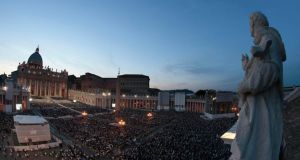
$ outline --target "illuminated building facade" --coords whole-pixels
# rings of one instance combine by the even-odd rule
[[[23,63],[19,65],[16,71],[12,72],[12,77],[17,84],[23,88],[25,88],[29,90],[31,96],[46,97],[61,97],[66,98],[67,96],[67,87],[68,71],[64,70],[60,72],[54,71],[51,68],[43,66],[43,61],[41,56],[39,53],[39,48],[37,48],[35,52],[30,56],[26,64],[24,61]]]
[[[15,85],[10,79],[6,79],[6,82],[4,86],[0,88],[0,112],[5,112],[7,113],[19,111],[24,111],[30,108],[29,101],[29,93],[27,90]]]
[[[73,90],[69,90],[68,95],[69,93],[69,99],[75,100],[84,103],[102,108],[111,109],[117,108],[116,104],[117,96],[109,93],[104,92],[102,93],[91,93]],[[151,96],[147,95],[143,96],[139,95],[131,95],[121,94],[119,100],[119,107],[121,108],[138,109],[153,110],[157,110],[158,108],[159,103],[158,101],[159,97],[157,96]],[[184,107],[185,107],[184,111],[189,112],[199,113],[203,113],[205,108],[205,100],[203,99],[198,99],[186,98]],[[170,111],[171,110],[175,110],[175,97],[170,97],[172,98],[168,98]]]
[[[81,91],[96,92],[104,91],[115,92],[116,88],[116,86],[117,78],[103,78],[94,74],[90,73],[86,73],[85,75],[80,76],[79,80],[80,82],[80,89]]]
[[[118,75],[117,78],[104,78],[94,74],[90,73],[85,73],[87,74],[79,76],[78,78],[73,75],[69,76],[68,82],[69,86],[69,89],[76,90],[80,90],[80,91],[97,93],[108,92],[113,93],[111,94],[116,94],[118,88],[122,95],[123,94],[128,94],[135,95],[133,94],[141,95],[145,95],[149,94],[149,81],[150,81],[149,77],[144,75],[138,74],[130,74]]]

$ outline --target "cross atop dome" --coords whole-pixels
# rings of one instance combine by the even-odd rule
[[[36,52],[39,53],[39,44],[36,49]]]

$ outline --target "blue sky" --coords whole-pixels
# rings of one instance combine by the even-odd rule
[[[284,65],[284,80],[286,85],[300,85],[300,75],[298,70],[300,66],[300,47],[298,38],[300,34],[299,1],[253,1],[249,2],[229,0],[224,1],[192,0],[74,0],[58,0],[44,1],[32,0],[20,1],[10,0],[4,1],[0,0],[0,73],[9,73],[17,68],[19,62],[27,61],[28,57],[34,52],[38,44],[40,45],[40,53],[43,58],[44,64],[58,70],[66,69],[69,73],[78,76],[88,71],[103,77],[116,77],[120,66],[122,74],[145,74],[150,76],[150,86],[165,89],[181,89],[186,88],[194,90],[212,88],[220,90],[235,90],[243,75],[240,62],[242,53],[248,53],[252,43],[249,30],[249,15],[254,11],[261,11],[267,15],[271,25],[279,30],[285,43],[287,54],[287,60]]]

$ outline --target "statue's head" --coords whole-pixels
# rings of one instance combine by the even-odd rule
[[[268,19],[267,18],[263,13],[259,12],[255,12],[251,14],[250,19],[250,26],[251,36],[254,37],[255,29],[259,27],[268,27],[269,25]]]

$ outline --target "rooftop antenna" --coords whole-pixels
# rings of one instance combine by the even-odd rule
[[[120,66],[118,69],[118,77],[120,74]]]

